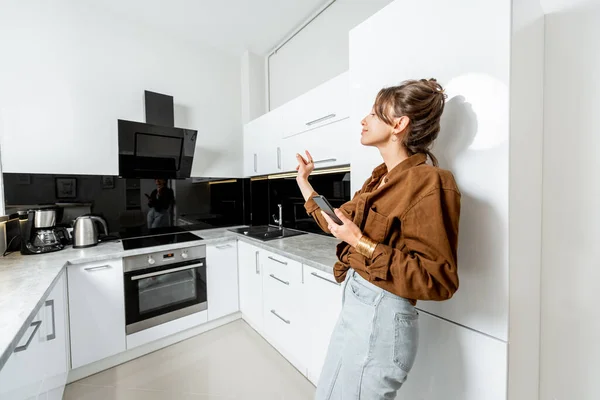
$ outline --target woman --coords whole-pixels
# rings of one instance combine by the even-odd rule
[[[418,346],[418,315],[415,306],[417,300],[447,300],[458,290],[457,248],[460,194],[452,174],[437,167],[437,160],[429,150],[438,134],[446,96],[441,86],[434,79],[405,81],[399,86],[382,89],[377,96],[371,113],[362,120],[361,144],[377,147],[384,162],[373,170],[372,175],[350,201],[334,211],[344,224],[339,226],[310,199],[317,194],[307,180],[315,166],[308,150],[305,158],[298,154],[297,181],[306,201],[306,209],[324,231],[343,241],[337,247],[338,262],[333,266],[336,281],[344,282],[342,312],[334,330],[316,393],[316,399],[363,400],[393,399],[413,366]],[[428,156],[434,166],[426,164]]]
[[[175,202],[174,193],[172,189],[166,186],[168,181],[165,179],[156,179],[155,183],[158,188],[152,191],[151,195],[145,194],[148,199],[148,203],[149,211],[147,217],[147,223],[149,229],[164,227],[171,227],[171,209]]]

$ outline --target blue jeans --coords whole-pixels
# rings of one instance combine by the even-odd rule
[[[160,212],[156,211],[154,208],[150,208],[147,217],[147,224],[150,229],[154,228],[167,227],[171,226],[171,220],[169,210],[163,210]]]
[[[405,381],[413,365],[416,356],[418,344],[418,314],[414,306],[407,300],[375,286],[358,275],[354,270],[350,269],[344,283],[343,294],[343,307],[331,339],[325,362],[316,391],[315,400],[369,400],[394,399],[397,392]]]

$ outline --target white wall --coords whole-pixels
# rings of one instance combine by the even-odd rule
[[[139,24],[94,8],[93,3],[64,0],[49,2],[38,0],[27,1],[3,0],[0,16],[0,46],[3,52],[0,67],[0,137],[4,147],[16,148],[20,144],[46,142],[35,152],[5,152],[2,159],[5,166],[20,164],[18,160],[27,154],[31,157],[26,170],[15,171],[5,168],[5,172],[37,172],[68,173],[117,175],[118,171],[117,118],[144,121],[143,90],[149,90],[174,95],[176,126],[198,129],[197,149],[193,171],[193,176],[212,176],[212,171],[219,170],[225,175],[238,176],[241,172],[241,163],[230,162],[241,158],[242,150],[241,129],[240,59],[170,37]],[[228,157],[220,157],[224,147],[230,152]]]
[[[266,79],[265,58],[253,53],[247,51],[242,55],[241,70],[242,100],[242,123],[245,124],[252,120],[257,118],[262,115],[267,111],[266,106],[267,99],[266,94]]]
[[[597,381],[600,370],[600,321],[598,310],[598,283],[600,279],[600,134],[600,75],[600,8],[586,9],[582,7],[546,15],[546,52],[544,156],[542,284],[541,400],[594,400],[600,398],[600,386]]]
[[[348,70],[348,31],[362,22],[392,1],[390,0],[337,0],[328,8],[303,29],[291,40],[269,58],[270,92],[270,110],[274,109],[332,78]],[[398,47],[402,46],[399,40]]]
[[[509,400],[538,399],[539,383],[540,301],[541,242],[542,216],[542,179],[544,58],[544,15],[539,0],[512,0],[511,72],[510,77],[509,217],[508,225],[509,231],[509,275],[508,396]]]

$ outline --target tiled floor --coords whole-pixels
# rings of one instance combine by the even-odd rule
[[[156,400],[161,399],[176,400],[180,399],[213,400],[227,399],[270,400],[312,400],[315,390],[314,386],[248,325],[240,320],[229,324],[166,348],[73,383],[66,388],[64,400],[80,399],[85,400]]]

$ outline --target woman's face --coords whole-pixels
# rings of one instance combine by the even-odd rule
[[[361,144],[367,146],[375,146],[386,143],[390,140],[394,130],[391,126],[382,121],[375,113],[376,112],[372,109],[369,114],[362,119],[361,123],[362,127],[361,138]]]

